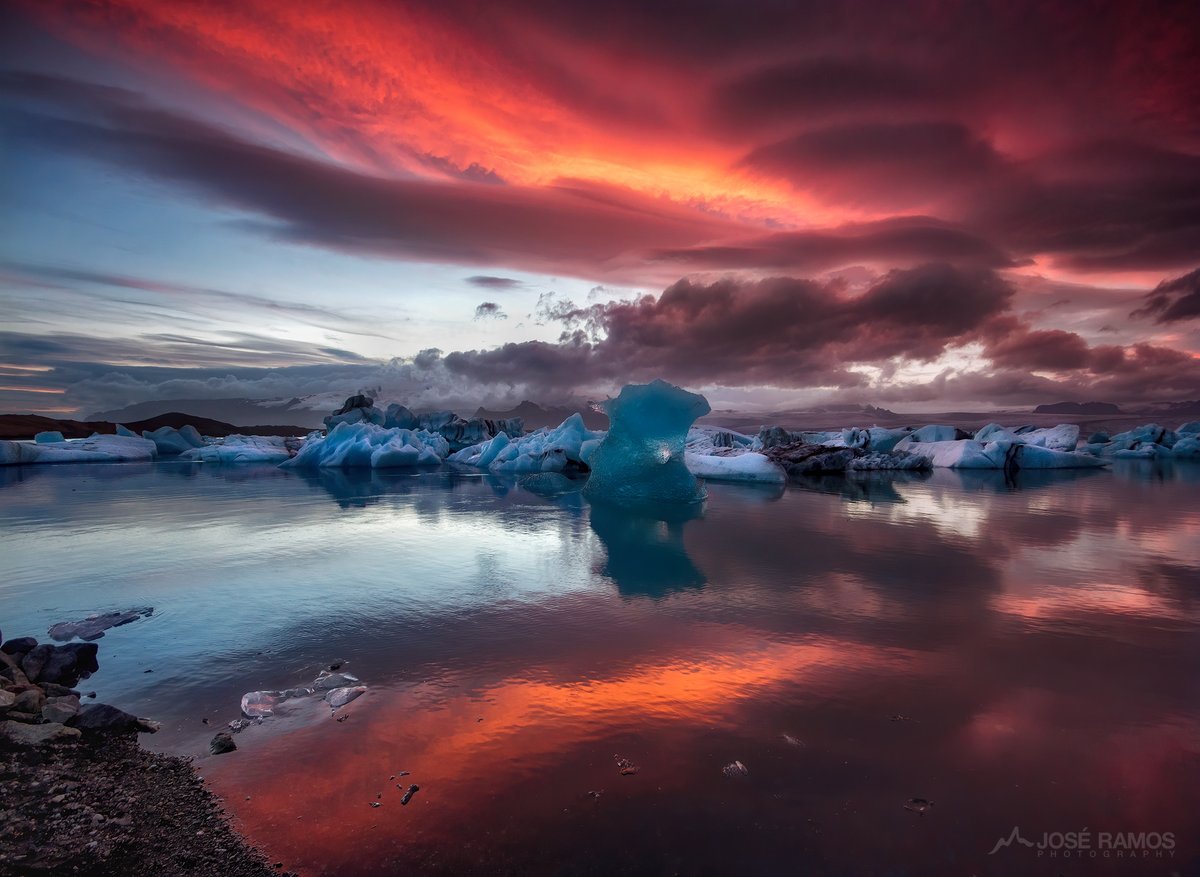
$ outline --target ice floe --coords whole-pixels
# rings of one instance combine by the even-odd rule
[[[342,467],[390,468],[439,465],[449,453],[449,443],[440,435],[423,430],[391,429],[369,422],[347,423],[338,423],[326,436],[311,434],[295,456],[280,464],[284,467],[301,468]]]
[[[577,413],[567,418],[562,424],[552,429],[544,427],[528,434],[512,439],[503,431],[493,438],[467,447],[449,456],[451,461],[499,473],[563,472],[572,469],[582,470],[587,468],[583,455],[584,444],[604,438],[605,432],[588,430],[581,415]]]
[[[198,462],[228,464],[257,463],[280,463],[289,460],[298,444],[288,438],[276,436],[249,436],[234,434],[199,447],[190,448],[179,455],[179,460]]]
[[[0,441],[0,465],[12,465],[58,463],[117,462],[143,462],[155,459],[158,453],[154,442],[140,437],[112,435],[94,435],[87,439],[37,443],[17,441]]]

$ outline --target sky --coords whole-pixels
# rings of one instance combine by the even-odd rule
[[[705,393],[715,408],[762,410],[862,402],[907,411],[1018,407],[1063,400],[1141,404],[1200,398],[1200,5],[1162,2],[712,2],[393,2],[0,0],[0,411],[79,415],[158,398],[332,399],[362,390],[421,409],[598,399],[627,383],[660,377]]]

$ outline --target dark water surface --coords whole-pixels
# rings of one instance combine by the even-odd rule
[[[593,508],[577,494],[550,501],[479,473],[297,475],[274,469],[159,465],[53,466],[0,470],[0,623],[6,636],[44,635],[50,624],[101,610],[154,605],[155,616],[107,633],[93,686],[103,700],[164,722],[163,732],[142,740],[154,749],[200,755],[247,690],[300,686],[338,658],[371,688],[336,720],[318,701],[289,702],[287,711],[237,735],[237,752],[196,762],[254,843],[302,874],[457,873],[512,874],[1192,874],[1200,872],[1200,468],[1118,465],[1113,471],[1035,475],[1007,485],[999,473],[821,480],[772,491],[710,483],[708,504],[688,515]],[[1019,844],[989,852],[1016,827],[1026,840],[1087,830],[1087,850],[1069,856]],[[1127,851],[1130,831],[1135,845],[1173,846],[1173,855]],[[923,815],[903,807],[913,797],[934,802]],[[737,760],[749,775],[727,778],[721,768]],[[636,775],[619,775],[617,756],[641,767]],[[396,785],[421,787],[406,807]]]

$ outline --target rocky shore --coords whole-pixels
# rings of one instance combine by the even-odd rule
[[[72,687],[98,670],[96,643],[49,644],[27,637],[5,641],[0,647],[0,877],[7,875],[256,875],[283,875],[282,863],[273,864],[251,848],[232,830],[216,798],[205,789],[188,760],[151,753],[140,747],[136,734],[158,730],[155,724],[108,705],[84,702],[89,696]]]

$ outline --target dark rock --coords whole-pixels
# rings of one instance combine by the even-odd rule
[[[801,441],[764,448],[764,454],[784,468],[789,476],[813,475],[843,473],[854,459],[866,453],[860,448],[838,448],[806,443]]]
[[[80,692],[67,686],[51,682],[42,682],[41,686],[48,698],[55,697],[81,697]]]
[[[98,646],[93,643],[72,643],[55,647],[50,645],[52,651],[42,670],[38,682],[74,685],[81,678],[86,678],[99,669],[97,658]]]
[[[10,655],[23,655],[38,645],[37,640],[32,637],[22,637],[9,640],[0,645],[0,651]]]
[[[30,713],[36,715],[40,713],[46,701],[44,693],[39,689],[35,688],[31,688],[17,695],[10,711],[14,712]]]
[[[923,798],[914,797],[909,799],[904,805],[904,809],[923,815],[933,806],[933,802]]]
[[[333,416],[338,416],[346,413],[356,408],[367,409],[371,408],[374,404],[374,399],[364,394],[358,394],[347,398],[342,407],[333,412]]]
[[[407,805],[420,787],[416,784],[412,784],[406,790],[401,800],[401,805]]]
[[[95,615],[82,620],[73,622],[61,622],[54,625],[48,630],[49,636],[58,641],[66,641],[77,637],[86,640],[93,640],[103,637],[107,629],[133,622],[142,617],[148,617],[153,614],[153,607],[144,607]]]
[[[56,649],[52,644],[45,643],[36,646],[25,654],[21,661],[21,668],[30,681],[38,681],[41,674],[49,659]]]
[[[89,704],[82,707],[77,715],[70,721],[70,725],[88,733],[111,733],[126,734],[146,730],[145,721],[113,706],[104,704]]]
[[[238,748],[231,735],[227,732],[218,732],[210,742],[209,747],[211,753],[215,755],[224,754],[234,751]]]
[[[56,723],[35,724],[25,724],[12,721],[0,722],[0,736],[17,745],[32,746],[38,746],[47,743],[81,736],[79,730]]]

